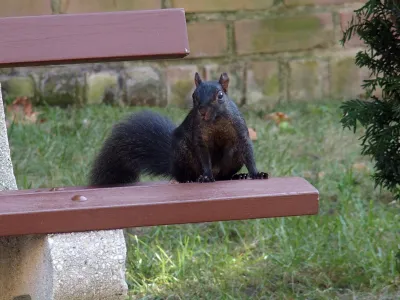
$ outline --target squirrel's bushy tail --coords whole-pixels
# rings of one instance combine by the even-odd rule
[[[177,127],[169,119],[157,113],[148,110],[136,113],[114,126],[110,136],[106,140],[93,164],[90,175],[90,185],[102,186],[128,184],[138,181],[141,174],[170,177],[170,164],[172,131]]]

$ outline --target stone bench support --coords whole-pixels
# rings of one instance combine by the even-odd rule
[[[0,237],[0,300],[83,300],[90,299],[119,300],[126,299],[127,291],[127,285],[125,281],[126,246],[122,230],[110,230],[78,233]],[[17,186],[11,160],[2,99],[0,91],[0,190],[16,190]]]

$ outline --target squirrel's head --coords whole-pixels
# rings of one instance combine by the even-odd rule
[[[222,73],[218,81],[203,81],[200,76],[196,71],[194,79],[196,88],[192,95],[193,101],[193,109],[197,110],[198,113],[201,119],[208,122],[213,120],[220,115],[224,113],[227,109],[227,104],[229,100],[227,95],[227,91],[229,83],[229,78],[227,73]]]

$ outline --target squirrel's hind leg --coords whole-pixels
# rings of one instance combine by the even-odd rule
[[[200,173],[196,172],[191,168],[182,164],[178,163],[175,163],[172,170],[172,175],[174,179],[180,183],[188,183],[197,182],[200,175]]]
[[[229,170],[221,174],[221,173],[216,176],[216,180],[218,181],[225,180],[239,180],[246,179],[248,176],[248,174],[242,173],[236,173],[242,168],[242,164],[238,163],[239,164],[235,164],[232,162],[230,167]],[[225,164],[225,171],[227,166]]]

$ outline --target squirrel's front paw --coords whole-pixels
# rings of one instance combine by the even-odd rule
[[[214,178],[206,175],[202,176],[204,175],[200,175],[198,179],[197,178],[197,182],[201,183],[210,182],[214,182],[215,180]]]
[[[237,173],[239,174],[234,174],[231,178],[231,180],[240,180],[247,179],[248,175],[247,173]]]
[[[250,175],[250,178],[253,179],[267,179],[269,178],[269,174],[264,172],[258,172],[258,173]]]

